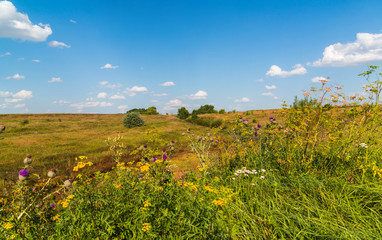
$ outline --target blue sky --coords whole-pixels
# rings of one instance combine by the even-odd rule
[[[295,95],[302,96],[302,91],[318,85],[314,79],[330,76],[330,84],[339,84],[349,94],[362,91],[365,80],[356,75],[366,70],[368,64],[380,64],[382,60],[382,1],[360,1],[356,0],[332,1],[221,1],[198,0],[180,1],[92,1],[22,0],[0,1],[0,113],[118,113],[134,108],[156,106],[161,113],[176,113],[177,109],[183,106],[190,110],[205,104],[213,104],[217,109],[244,110],[279,108],[284,100],[290,105]]]

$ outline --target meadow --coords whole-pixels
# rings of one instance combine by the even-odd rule
[[[369,80],[365,90],[369,96],[344,96],[339,86],[331,86],[323,79],[320,88],[313,88],[305,93],[299,105],[276,110],[206,115],[202,117],[222,118],[223,124],[217,128],[203,127],[168,115],[144,116],[145,126],[127,129],[122,124],[123,115],[1,115],[0,123],[7,126],[1,134],[1,156],[2,188],[0,205],[1,217],[0,236],[4,239],[382,239],[382,208],[381,109],[378,105],[382,82]],[[377,67],[371,66],[367,78]]]

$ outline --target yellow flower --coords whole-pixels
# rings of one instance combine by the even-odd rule
[[[66,201],[62,203],[62,207],[65,208],[69,206],[69,202],[67,201]]]
[[[164,161],[162,160],[156,160],[155,163],[162,163]]]
[[[150,167],[147,163],[146,165],[145,165],[141,167],[140,166],[140,171],[143,172],[148,171]]]
[[[74,195],[70,195],[66,198],[69,200],[73,199],[74,197]]]
[[[227,201],[224,199],[220,198],[217,200],[213,200],[212,203],[216,205],[223,206]]]
[[[114,184],[114,186],[117,190],[118,189],[121,187],[121,184]]]
[[[74,172],[78,171],[79,169],[76,165],[73,169]]]
[[[87,163],[89,167],[93,165],[94,164],[90,161],[87,162]]]
[[[146,232],[146,231],[150,230],[151,226],[150,227],[150,223],[144,223],[143,226],[142,231]]]
[[[158,190],[161,191],[163,190],[163,187],[158,187]]]
[[[58,221],[58,220],[60,216],[59,214],[58,214],[51,219],[54,221]]]
[[[151,203],[147,201],[144,201],[144,208],[151,206]]]
[[[4,226],[4,228],[8,230],[13,228],[13,225],[12,224],[8,222],[8,224],[7,222]]]

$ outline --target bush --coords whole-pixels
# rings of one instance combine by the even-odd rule
[[[144,125],[144,120],[140,117],[138,113],[132,112],[131,113],[127,113],[123,121],[125,127],[130,128],[142,126]]]
[[[190,115],[189,111],[184,107],[180,107],[182,108],[178,109],[178,112],[177,117],[181,119],[187,119]]]
[[[226,113],[225,109],[221,109],[221,111],[220,109],[218,113],[221,114],[225,114]]]
[[[126,112],[129,113],[133,113],[133,112],[135,113],[149,115],[158,115],[159,113],[157,112],[157,108],[153,106],[150,107],[146,109],[144,108],[135,108],[128,111]]]

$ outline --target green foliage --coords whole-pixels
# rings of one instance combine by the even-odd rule
[[[187,119],[190,115],[189,111],[184,107],[180,107],[182,108],[178,109],[178,112],[177,117],[181,119]]]
[[[225,109],[220,109],[218,113],[221,114],[225,114],[226,113]]]
[[[30,121],[26,119],[22,121],[19,123],[23,126],[29,124],[30,122]]]
[[[316,107],[318,106],[318,101],[319,100],[307,97],[306,97],[302,99],[298,99],[297,95],[296,97],[295,95],[294,101],[291,107],[296,108]]]
[[[209,104],[201,106],[199,109],[193,110],[192,114],[193,113],[194,115],[194,113],[198,115],[198,114],[202,114],[217,113],[217,112],[218,111],[214,110],[214,106],[212,105],[207,105]]]
[[[222,125],[223,121],[221,120],[215,120],[212,118],[201,118],[194,114],[192,114],[192,117],[186,120],[188,121],[188,122],[202,126],[213,128],[216,128]]]
[[[130,112],[129,114],[128,112],[123,120],[123,122],[125,127],[130,128],[144,126],[144,120],[140,117],[138,113],[134,112]]]
[[[146,109],[144,108],[135,108],[128,111],[126,112],[129,113],[135,113],[149,115],[158,115],[159,113],[157,112],[157,108],[154,106],[152,106]]]

